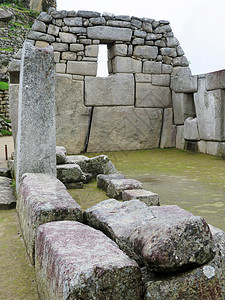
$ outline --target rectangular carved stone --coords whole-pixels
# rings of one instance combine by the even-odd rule
[[[144,61],[143,64],[143,73],[157,74],[161,74],[162,72],[162,63],[160,62],[148,61]]]
[[[67,66],[67,73],[72,74],[83,75],[92,76],[96,76],[97,74],[97,62],[91,62],[73,61],[68,61]]]
[[[122,57],[116,56],[112,61],[113,74],[114,73],[141,73],[142,67],[142,62],[139,60],[134,59],[129,57]]]
[[[166,148],[175,147],[176,143],[176,127],[173,123],[173,109],[171,108],[165,108],[164,110],[163,119],[163,123],[161,135],[160,148]]]
[[[18,122],[17,145],[16,157],[17,165],[16,169],[17,189],[18,191],[19,182],[22,175],[27,172],[40,173],[45,173],[53,175],[56,175],[56,153],[55,130],[55,83],[54,57],[52,47],[41,49],[35,47],[28,43],[24,43],[21,66],[19,94],[18,115]]]
[[[67,150],[68,154],[80,153],[84,149],[84,145],[87,132],[88,128],[89,120],[90,109],[84,106],[83,101],[83,97],[84,81],[71,80],[73,79],[67,75],[61,75],[57,74],[55,79],[56,93],[56,139],[57,145],[63,145]]]
[[[196,116],[197,116],[200,139],[206,140],[223,141],[225,140],[225,129],[224,125],[225,111],[225,107],[224,103],[225,99],[225,90],[215,90],[207,92],[206,89],[206,83],[204,78],[198,80],[199,84],[198,92],[194,96],[195,105],[196,109]]]
[[[143,46],[135,46],[134,49],[134,56],[136,56],[140,58],[152,59],[156,59],[156,58],[158,54],[158,47],[154,46],[149,46],[145,45]]]
[[[225,89],[225,70],[220,70],[222,71],[218,71],[206,74],[206,88],[209,92],[209,90],[220,89]]]
[[[128,300],[132,299],[141,300],[142,291],[141,272],[136,262],[128,257],[124,252],[120,250],[116,244],[101,232],[81,223],[69,221],[63,221],[59,222],[54,222],[42,225],[38,229],[36,241],[36,259],[35,267],[38,289],[42,299],[48,300],[53,299],[57,300],[66,299],[83,299],[88,300],[99,299],[121,299]]]
[[[166,74],[159,75],[153,74],[152,77],[152,85],[163,86],[169,87],[170,85],[170,75]]]
[[[87,30],[87,36],[92,39],[98,39],[102,41],[130,41],[131,39],[132,34],[132,30],[128,28],[120,28],[105,26],[96,26],[92,27],[88,27]]]
[[[134,79],[132,74],[115,74],[107,77],[95,77],[87,76],[85,79],[85,105],[90,106],[105,106],[126,105],[130,105],[130,106],[134,105]]]
[[[98,107],[94,108],[92,124],[88,148],[88,152],[109,151],[128,150],[145,149],[158,148],[162,122],[162,109],[158,108],[137,108],[125,106],[121,106],[119,107]]]
[[[57,179],[51,175],[43,174],[26,173],[22,177],[18,195],[17,206],[18,215],[27,252],[32,263],[34,263],[35,239],[37,228],[42,224],[53,221],[66,220],[73,220],[82,221],[82,212],[79,205],[75,201],[69,194],[65,186]]]
[[[142,189],[134,189],[130,190],[124,190],[122,193],[122,200],[124,201],[128,201],[133,199],[137,199],[143,202],[147,205],[150,206],[154,205],[155,206],[159,206],[159,195],[150,191],[149,191]]]
[[[150,83],[137,83],[136,86],[136,106],[139,107],[162,107],[162,108],[171,106],[171,91],[169,87],[154,86]]]
[[[174,92],[179,93],[193,93],[197,92],[198,87],[197,86],[197,76],[181,76],[179,77],[173,77],[171,81],[171,87]]]

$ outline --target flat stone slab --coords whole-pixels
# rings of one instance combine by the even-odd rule
[[[12,181],[11,179],[4,177],[0,177],[0,210],[7,209],[11,209],[16,207],[16,200],[15,196],[14,191],[11,185]]]
[[[134,190],[124,190],[122,193],[122,200],[126,201],[134,199],[137,199],[145,203],[146,205],[150,206],[154,205],[155,206],[159,206],[160,204],[159,199],[159,195],[150,191],[145,190],[141,189],[136,189],[138,190],[132,189]]]
[[[18,214],[26,249],[32,263],[34,263],[35,239],[37,229],[41,224],[53,221],[70,220],[82,221],[83,220],[81,208],[68,193],[65,186],[58,179],[51,175],[43,174],[26,173],[22,176],[17,201],[17,208]]]
[[[136,260],[139,264],[143,264],[140,259],[135,253],[129,239],[130,236],[133,231],[142,224],[146,223],[155,218],[150,208],[144,203],[138,200],[132,200],[124,202],[121,202],[114,199],[110,199],[103,201],[92,207],[86,210],[83,215],[86,223],[91,226],[102,231],[109,237],[118,244],[118,245],[127,255]]]
[[[57,166],[57,178],[64,183],[81,182],[86,180],[86,176],[85,175],[78,164],[63,164]]]
[[[130,41],[132,36],[132,30],[127,28],[119,28],[107,26],[95,26],[93,27],[88,27],[87,30],[87,36],[92,39],[98,39],[102,41]]]
[[[134,179],[112,179],[108,186],[107,191],[107,196],[110,197],[120,200],[122,199],[122,192],[125,190],[139,189],[143,189],[142,183],[141,182]]]
[[[147,300],[164,299],[170,300],[191,299],[212,299],[219,300],[224,299],[225,291],[225,233],[221,230],[210,226],[215,246],[216,255],[213,260],[206,264],[189,271],[165,277],[166,278],[159,277],[143,269],[143,277],[145,293],[143,299]]]
[[[97,187],[105,191],[107,191],[108,186],[112,179],[124,179],[125,177],[124,175],[119,173],[114,173],[116,174],[110,174],[106,175],[102,174],[97,175]]]
[[[130,259],[124,252],[120,250],[116,244],[101,232],[79,222],[67,221],[61,221],[59,222],[53,222],[42,225],[38,228],[36,242],[36,248],[35,267],[38,290],[42,299],[54,299],[58,300],[65,299],[127,299],[141,299],[142,289],[141,276],[141,272],[136,262]]]
[[[212,235],[208,225],[202,217],[193,216],[188,218],[156,218],[150,222],[139,227],[131,233],[130,239],[135,251],[142,259],[148,269],[154,272],[171,272],[176,271],[182,268],[192,268],[204,264],[211,260],[214,256]]]

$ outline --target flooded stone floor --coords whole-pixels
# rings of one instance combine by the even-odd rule
[[[176,149],[157,149],[155,150],[129,151],[103,153],[109,156],[119,172],[122,172],[127,178],[131,178],[139,180],[143,183],[144,188],[151,191],[159,194],[161,205],[171,204],[175,204],[191,212],[195,215],[199,215],[204,217],[208,223],[225,230],[225,160],[213,156],[197,153],[186,152]],[[96,181],[85,185],[84,189],[74,190],[69,190],[70,193],[83,209],[85,209],[99,202],[108,198],[105,193],[96,187]],[[92,157],[100,154],[94,153],[86,156]]]

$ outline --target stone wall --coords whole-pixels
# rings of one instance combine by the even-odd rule
[[[1,90],[0,88],[0,116],[4,117],[4,118],[8,119],[10,118],[9,113],[9,94],[8,90]]]
[[[173,93],[172,97],[174,105],[174,121],[177,126],[177,135],[176,148],[185,149],[209,154],[218,156],[225,157],[225,106],[225,70],[215,72],[196,76],[191,76],[172,79],[172,85]]]
[[[66,146],[68,153],[72,153],[123,150],[148,149],[162,147],[175,147],[176,129],[173,120],[173,107],[170,84],[173,76],[191,75],[187,60],[178,40],[174,36],[168,21],[163,20],[157,21],[152,19],[123,16],[116,16],[112,14],[86,11],[51,11],[49,15],[43,11],[33,25],[28,35],[29,42],[38,47],[45,47],[51,44],[54,48],[56,68],[56,110],[57,144]],[[99,44],[107,44],[109,77],[96,77]]]

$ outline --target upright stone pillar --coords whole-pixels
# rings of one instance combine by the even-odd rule
[[[34,173],[44,173],[56,176],[56,151],[55,118],[55,91],[54,56],[53,48],[49,47],[42,49],[32,46],[29,42],[24,43],[21,65],[18,110],[18,129],[17,138],[16,161],[16,172],[17,192],[21,177],[25,172]]]

